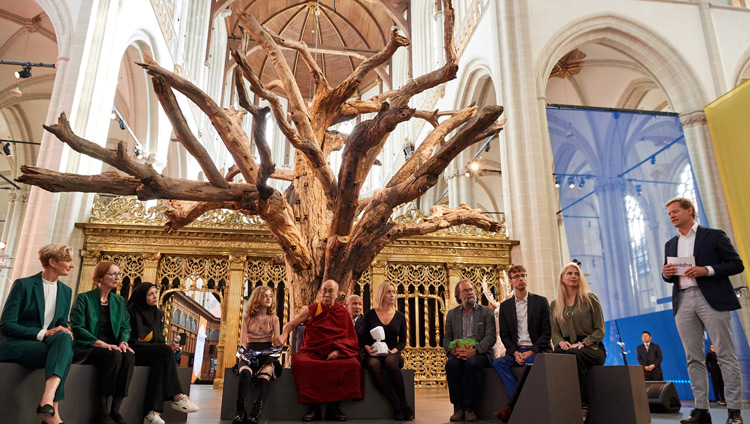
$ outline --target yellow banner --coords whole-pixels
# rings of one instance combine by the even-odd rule
[[[745,263],[745,277],[750,282],[750,80],[746,82],[711,103],[704,108],[708,122],[713,145],[737,245],[739,253]]]

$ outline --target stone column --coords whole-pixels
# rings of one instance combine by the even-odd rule
[[[96,250],[81,250],[81,266],[80,279],[78,285],[77,292],[78,294],[89,291],[95,288],[91,275],[95,267],[101,260],[101,252]]]
[[[495,31],[498,37],[500,70],[502,86],[502,104],[505,108],[506,126],[500,136],[506,139],[500,143],[502,150],[503,188],[506,217],[510,238],[520,240],[521,262],[541,285],[535,287],[535,292],[554,299],[554,282],[562,262],[558,241],[559,236],[555,217],[557,202],[552,177],[554,166],[546,119],[546,104],[545,93],[538,92],[535,83],[535,62],[530,37],[529,13],[527,0],[504,0],[490,5],[489,12],[495,14]]]
[[[239,340],[239,336],[242,311],[244,280],[244,270],[246,263],[246,256],[229,256],[229,282],[225,290],[222,321],[225,326],[224,331],[224,344],[220,343],[217,350],[217,365],[216,376],[214,382],[214,388],[219,388],[223,387],[224,369],[235,361],[236,349]]]

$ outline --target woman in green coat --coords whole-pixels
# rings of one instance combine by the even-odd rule
[[[118,265],[108,260],[97,264],[92,273],[92,279],[97,285],[96,289],[79,294],[70,315],[71,328],[74,335],[74,351],[77,358],[85,358],[82,363],[96,366],[98,370],[98,385],[99,405],[94,424],[125,424],[126,422],[118,410],[123,400],[127,395],[135,361],[134,353],[127,343],[130,337],[129,315],[123,297],[113,293],[119,282],[121,274]],[[109,414],[107,408],[110,395],[113,399]]]
[[[0,321],[0,361],[18,363],[32,369],[45,368],[45,388],[36,413],[48,424],[62,424],[57,403],[64,398],[64,383],[70,368],[73,357],[71,332],[67,326],[68,314],[73,290],[58,280],[59,276],[67,276],[73,267],[71,250],[69,246],[50,244],[39,249],[39,257],[44,270],[36,275],[19,279],[14,282],[3,309]]]

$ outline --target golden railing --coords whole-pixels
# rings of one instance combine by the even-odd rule
[[[93,286],[90,276],[92,268],[102,259],[117,262],[124,275],[118,292],[127,298],[133,286],[143,281],[153,282],[159,287],[161,308],[170,309],[169,294],[175,291],[207,291],[215,293],[223,304],[215,386],[222,387],[224,367],[234,362],[234,349],[239,339],[239,326],[243,302],[251,289],[259,285],[267,285],[276,291],[279,317],[283,324],[295,313],[289,310],[291,288],[287,285],[286,268],[271,261],[281,250],[262,220],[233,211],[210,211],[191,224],[172,235],[163,234],[167,205],[161,201],[149,206],[132,198],[96,197],[90,221],[76,225],[84,231],[81,280],[78,292],[90,290]],[[516,242],[507,239],[504,233],[488,233],[471,226],[457,226],[428,235],[398,240],[386,246],[354,286],[354,293],[362,295],[366,309],[371,307],[373,290],[384,281],[389,280],[397,284],[399,309],[406,314],[409,339],[404,354],[406,367],[415,370],[415,386],[420,387],[445,385],[444,367],[445,354],[441,344],[444,317],[448,308],[455,306],[452,290],[462,277],[471,280],[481,294],[481,281],[486,278],[490,291],[504,299],[510,290],[500,277],[510,264],[510,249]],[[417,223],[427,218],[417,209],[410,209],[393,221]]]

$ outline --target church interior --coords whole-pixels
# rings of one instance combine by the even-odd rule
[[[724,230],[743,260],[750,260],[749,169],[750,99],[750,4],[747,0],[619,0],[613,1],[461,0],[0,0],[0,301],[5,302],[14,280],[40,272],[37,249],[49,243],[72,246],[74,271],[60,280],[77,294],[93,289],[92,270],[101,260],[117,262],[123,276],[116,292],[126,298],[140,282],[154,282],[167,320],[166,340],[181,335],[179,367],[192,370],[191,396],[202,409],[182,422],[197,424],[223,422],[222,389],[232,366],[245,303],[256,286],[271,286],[281,326],[314,300],[323,276],[340,281],[342,296],[360,294],[365,310],[373,308],[376,288],[389,280],[397,287],[397,309],[406,315],[408,335],[403,369],[413,370],[416,422],[447,422],[450,413],[442,343],[446,314],[458,305],[453,293],[459,281],[470,280],[482,305],[494,307],[513,293],[507,269],[521,263],[528,272],[529,291],[555,300],[560,269],[571,261],[578,263],[603,307],[607,366],[637,365],[636,348],[647,329],[664,352],[664,379],[674,385],[685,415],[693,400],[684,352],[672,312],[672,287],[663,280],[664,244],[676,234],[664,203],[678,196],[694,200],[698,224]],[[732,334],[743,375],[742,399],[750,400],[750,294],[747,270],[730,278],[742,308],[731,312]],[[646,423],[677,423],[680,415],[653,412]],[[726,410],[711,405],[714,420],[725,418]],[[281,356],[287,367],[291,349]]]

